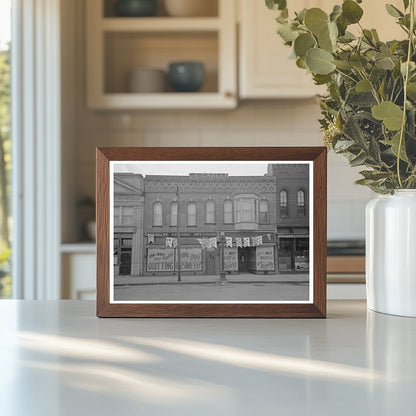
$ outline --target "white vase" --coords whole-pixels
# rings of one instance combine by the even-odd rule
[[[367,304],[368,308],[378,312],[403,316],[416,317],[416,190],[397,190],[393,196],[381,196],[369,202],[366,208],[366,276]]]

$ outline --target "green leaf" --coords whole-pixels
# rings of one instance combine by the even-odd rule
[[[305,14],[304,23],[309,30],[316,35],[318,35],[326,30],[327,30],[327,25],[329,20],[327,15],[322,9],[318,8],[312,8],[307,10]]]
[[[375,60],[375,64],[378,68],[386,70],[393,70],[394,68],[395,62],[394,62],[392,57],[381,56],[377,56]]]
[[[303,57],[298,57],[296,61],[297,68],[298,67],[302,69],[308,69],[305,58]]]
[[[315,83],[315,85],[323,85],[329,83],[331,80],[331,76],[327,74],[328,75],[323,75],[315,74],[313,77],[313,79]]]
[[[398,133],[394,135],[391,141],[384,140],[380,141],[385,145],[390,146],[391,150],[396,157],[397,157],[399,152],[400,136],[400,132],[398,132]],[[404,161],[407,162],[409,161],[406,153],[405,146],[405,140],[402,140],[402,145],[400,149],[400,156],[399,158]]]
[[[391,4],[386,4],[385,7],[388,13],[392,16],[397,18],[405,16],[404,15],[401,11]]]
[[[282,10],[286,8],[287,6],[287,1],[285,0],[265,0],[265,3],[268,8],[272,10]]]
[[[392,174],[389,172],[382,172],[375,170],[370,170],[368,171],[363,171],[359,172],[363,177],[367,179],[378,180],[387,178]]]
[[[342,70],[349,70],[353,67],[352,66],[350,63],[350,62],[342,60],[333,60],[332,63],[338,68]]]
[[[334,45],[331,39],[329,31],[329,30],[328,26],[327,29],[319,34],[318,37],[318,44],[320,48],[325,50],[329,52],[333,52],[334,50]]]
[[[363,15],[363,10],[355,1],[349,0],[345,0],[342,6],[343,11],[342,15],[349,24],[353,24],[358,23]]]
[[[372,114],[375,119],[383,121],[386,128],[392,131],[400,130],[402,125],[403,111],[400,106],[397,105],[390,101],[384,101],[379,104],[372,107]]]
[[[403,2],[405,10],[409,7],[409,0],[403,0]]]
[[[364,164],[367,158],[367,154],[366,156],[365,152],[361,152],[359,155],[354,158],[350,160],[350,166],[353,167],[355,167]]]
[[[368,61],[362,56],[358,54],[353,54],[355,55],[352,55],[349,61],[353,67],[359,70],[362,70],[368,63]]]
[[[307,33],[301,33],[296,39],[294,43],[294,49],[297,56],[300,57],[304,58],[305,57],[307,52],[316,45],[316,42],[314,38],[311,34]]]
[[[306,8],[305,8],[300,11],[302,12],[297,13],[296,16],[297,20],[302,23],[304,22],[305,15],[307,10]]]
[[[330,19],[331,22],[335,22],[342,14],[342,7],[338,5],[335,5],[331,14],[329,15]]]
[[[298,32],[293,29],[290,25],[285,23],[286,24],[280,24],[277,31],[278,33],[287,44],[289,44],[293,41],[295,40],[298,35]]]
[[[363,79],[356,84],[356,91],[360,93],[361,92],[371,92],[372,88],[371,89],[371,84],[368,80],[364,79]]]
[[[333,59],[333,55],[329,52],[319,48],[313,48],[308,51],[306,55],[306,62],[310,71],[315,75],[317,74],[322,75],[326,75],[334,71],[335,65],[332,63]]]
[[[416,82],[411,82],[407,84],[407,97],[411,99],[416,100]]]

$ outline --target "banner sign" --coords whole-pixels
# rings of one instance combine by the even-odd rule
[[[174,271],[174,250],[167,248],[148,248],[147,265],[147,271],[152,272],[163,272]]]
[[[147,272],[173,272],[175,268],[177,271],[177,262],[174,262],[174,249],[170,248],[148,248],[147,265]],[[180,252],[181,262],[181,271],[202,271],[202,250],[198,247],[190,247],[186,248],[181,248]]]
[[[224,270],[227,271],[238,271],[238,249],[236,248],[224,248]]]
[[[180,249],[181,265],[181,271],[202,271],[202,251],[200,247],[189,247]],[[177,271],[177,264],[176,269]]]
[[[257,247],[256,250],[256,270],[259,271],[267,271],[274,270],[275,266],[274,251],[274,247],[269,247],[263,246],[261,247]]]

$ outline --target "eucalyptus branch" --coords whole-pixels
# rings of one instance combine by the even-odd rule
[[[406,115],[407,107],[407,86],[409,79],[410,62],[411,62],[413,46],[414,30],[415,26],[414,17],[414,0],[410,0],[409,4],[410,8],[410,25],[408,43],[408,50],[405,70],[403,91],[404,91],[403,113],[401,129],[400,130],[400,136],[397,155],[397,173],[399,185],[402,189],[403,186],[400,169],[400,159],[405,133],[407,117]]]

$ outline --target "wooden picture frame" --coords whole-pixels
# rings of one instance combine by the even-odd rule
[[[135,148],[96,148],[97,250],[97,317],[280,318],[326,318],[326,274],[327,150],[323,147],[160,148],[139,147]],[[192,210],[189,204],[195,204],[195,219],[202,211],[193,201],[191,190],[202,188],[209,185],[206,199],[218,198],[216,189],[222,189],[221,198],[228,198],[234,205],[230,212],[234,217],[228,226],[229,232],[217,231],[226,224],[225,204],[218,224],[206,224],[212,233],[182,232],[182,209],[187,204],[188,223]],[[196,282],[211,279],[210,284],[193,286],[194,291],[203,286],[207,293],[221,293],[223,282],[230,300],[207,299],[179,299]],[[171,218],[171,232],[144,232],[159,225],[163,231],[162,219],[166,218],[164,194],[167,183],[172,205],[176,202],[176,223]],[[120,207],[114,201],[121,188],[136,195],[136,182],[140,201],[140,210],[131,214],[128,207]],[[306,192],[295,187],[286,192],[284,175],[290,168],[307,178],[309,186]],[[244,252],[250,257],[250,274],[226,271],[230,257],[237,256],[238,268],[244,266]],[[268,173],[253,175],[240,173],[241,177],[226,173],[212,173],[206,168],[212,166],[212,172],[230,172],[247,167],[248,173],[264,165]],[[215,275],[201,270],[208,265],[208,252],[212,253],[211,260],[215,267],[220,262],[218,280],[214,282]],[[265,292],[288,294],[288,300],[263,299]],[[158,287],[178,293],[170,300],[159,298]],[[295,225],[308,216],[307,235],[296,237],[303,232]],[[192,249],[197,260],[188,270],[184,259]],[[120,256],[128,257],[130,252],[130,275],[125,276],[121,268],[127,269]],[[163,169],[172,165],[183,176],[167,176]],[[113,173],[126,166],[136,169],[135,173]],[[159,258],[154,256],[152,243],[159,247],[166,242],[166,248],[160,248]],[[270,262],[265,266],[259,253],[265,253],[267,247]],[[120,232],[136,233],[132,239],[118,238]],[[136,276],[133,272],[131,252],[137,257]],[[309,276],[303,283],[290,282],[298,276]],[[263,230],[276,229],[276,234],[257,235]],[[247,250],[240,237],[245,234],[252,236],[247,238]],[[255,279],[262,284],[252,285],[251,275]],[[230,189],[238,189],[237,195],[230,195]],[[255,299],[249,298],[251,292],[260,295]],[[139,298],[153,292],[152,298]],[[296,221],[289,223],[291,212]],[[160,177],[147,173],[155,170]],[[203,173],[193,173],[200,166]],[[285,271],[291,264],[295,271]],[[201,236],[215,235],[210,238],[195,238]],[[180,276],[190,269],[185,279]],[[135,240],[139,246],[130,248]],[[202,266],[202,259],[206,259],[207,265]],[[141,281],[151,282],[146,287]],[[292,291],[300,294],[289,296]],[[268,191],[267,198],[261,194]],[[170,279],[166,284],[160,281]]]

